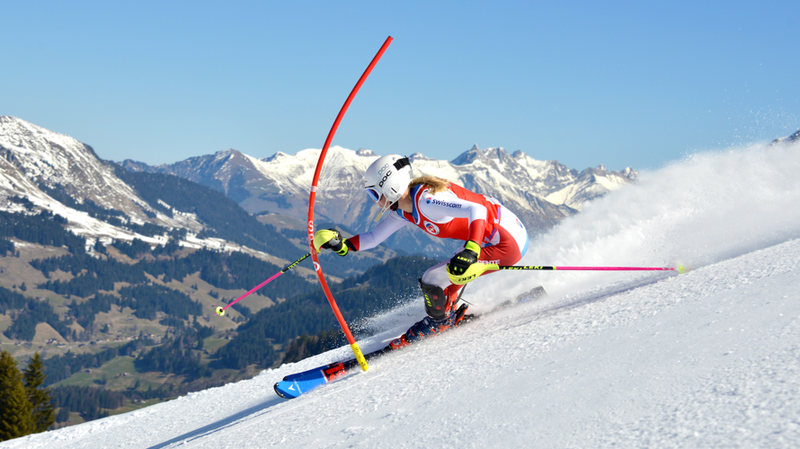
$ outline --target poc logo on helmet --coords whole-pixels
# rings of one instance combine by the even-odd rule
[[[384,165],[378,170],[378,175],[381,176],[386,170],[390,168],[391,165],[392,164],[388,163]]]
[[[392,175],[392,171],[390,170],[388,170],[383,176],[381,180],[378,185],[380,186],[378,187],[383,187],[384,184],[388,178],[389,177]]]

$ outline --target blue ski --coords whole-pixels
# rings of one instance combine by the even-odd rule
[[[313,389],[332,381],[343,377],[350,373],[352,369],[359,365],[356,359],[351,359],[341,362],[336,362],[299,373],[288,375],[274,385],[274,389],[277,394],[283,398],[288,399],[295,398]],[[364,355],[367,360],[377,357],[391,351],[391,347],[387,347]]]
[[[320,367],[312,370],[285,377],[283,381],[277,382],[274,386],[275,392],[280,396],[287,399],[296,398],[304,393],[324,384],[328,382],[328,378],[324,375],[324,367]]]

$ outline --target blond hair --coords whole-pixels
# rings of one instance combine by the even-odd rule
[[[429,188],[430,192],[435,194],[440,192],[445,191],[449,188],[450,182],[444,179],[438,177],[426,175],[414,178],[408,186],[412,188],[418,185],[424,184]]]

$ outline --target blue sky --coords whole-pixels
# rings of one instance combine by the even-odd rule
[[[2,3],[0,114],[15,116],[90,144],[102,159],[170,163],[231,148],[259,158],[321,146],[347,94],[388,35],[395,39],[347,112],[333,143],[352,149],[368,148],[380,154],[420,152],[436,159],[452,159],[474,145],[520,150],[539,160],[557,160],[577,170],[604,163],[609,169],[655,169],[697,150],[717,149],[789,135],[800,127],[800,60],[797,55],[799,2],[684,1],[662,2],[488,2],[373,2],[35,1]]]

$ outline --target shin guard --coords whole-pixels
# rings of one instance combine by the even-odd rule
[[[442,288],[437,286],[423,283],[421,279],[419,279],[419,284],[424,296],[426,313],[434,320],[441,320],[445,318],[450,311],[449,299]]]

